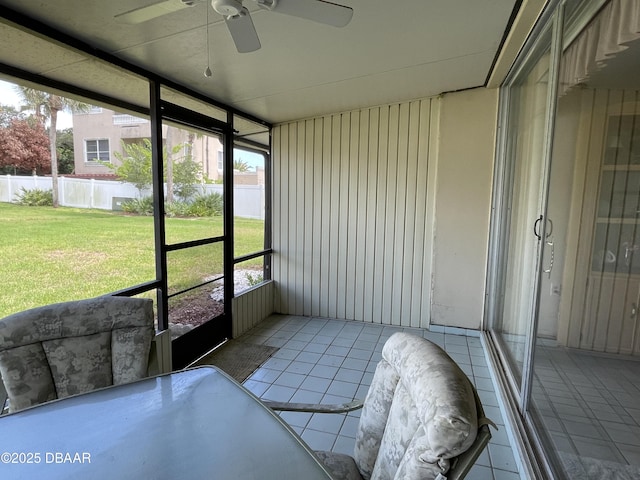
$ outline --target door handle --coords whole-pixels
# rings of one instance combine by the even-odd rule
[[[540,241],[541,237],[540,234],[538,232],[538,228],[540,223],[543,218],[543,216],[541,215],[535,220],[533,228],[534,234]]]
[[[551,247],[550,257],[549,261],[549,265],[548,268],[543,270],[543,274],[544,273],[548,274],[548,278],[550,279],[552,270],[554,265],[554,241],[552,240],[550,241],[546,241],[546,245]]]
[[[541,215],[535,220],[533,228],[534,234],[538,239],[542,239],[539,231],[539,227],[540,223],[544,217]],[[546,238],[550,237],[553,231],[553,223],[551,219],[547,218],[547,222],[548,226],[547,230],[545,233]]]

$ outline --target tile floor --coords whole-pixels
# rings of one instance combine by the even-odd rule
[[[566,456],[578,456],[592,465],[596,462],[606,463],[609,471],[615,468],[624,469],[629,478],[637,478],[640,473],[640,364],[636,359],[608,356],[548,346],[537,346],[533,393],[534,403],[561,459]],[[594,474],[586,478],[601,478]]]
[[[407,331],[423,336],[444,348],[474,383],[484,406],[485,414],[498,425],[499,431],[492,431],[493,438],[467,477],[470,480],[514,480],[520,478],[488,368],[480,338],[446,333],[434,333],[425,330],[377,325],[331,319],[278,315],[273,315],[238,339],[245,342],[270,345],[280,349],[245,381],[244,385],[259,397],[272,400],[312,403],[341,403],[365,396],[386,339],[396,331]],[[314,450],[329,450],[350,454],[353,450],[359,411],[346,414],[317,414],[284,412],[280,414]]]

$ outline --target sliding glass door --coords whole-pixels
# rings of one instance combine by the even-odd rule
[[[497,173],[492,248],[494,270],[490,275],[488,315],[491,338],[503,366],[519,429],[528,440],[540,471],[535,478],[640,478],[640,378],[638,371],[640,352],[640,140],[640,77],[637,58],[640,51],[639,9],[637,2],[629,0],[556,2],[546,14],[548,25],[539,26],[502,90],[501,121],[502,128]]]
[[[637,26],[640,11],[636,2],[617,0],[608,3],[579,30],[572,28],[571,17],[567,15],[560,68],[547,212],[554,219],[555,227],[543,264],[551,266],[542,274],[532,384],[532,400],[528,407],[530,418],[559,477],[592,479],[609,478],[640,478],[640,411],[637,404],[640,397],[640,322],[638,318],[640,286],[640,76],[637,72],[640,32]]]
[[[540,41],[520,70],[516,73],[504,100],[503,111],[509,118],[504,155],[506,160],[501,181],[503,186],[502,201],[503,214],[500,229],[502,233],[498,257],[501,265],[497,278],[501,295],[496,300],[492,329],[504,353],[504,360],[509,363],[512,382],[515,388],[520,388],[530,355],[530,342],[536,305],[535,303],[541,250],[552,231],[552,221],[544,217],[544,196],[546,188],[546,159],[544,153],[544,139],[548,135],[549,107],[549,87],[551,28],[550,23],[543,32]]]

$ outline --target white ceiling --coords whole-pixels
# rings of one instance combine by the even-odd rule
[[[273,123],[430,96],[445,92],[484,85],[517,0],[333,0],[354,9],[353,20],[345,28],[336,28],[293,17],[255,9],[253,2],[246,0],[263,48],[253,53],[237,53],[222,17],[215,13],[207,1],[199,1],[196,5],[135,25],[119,22],[114,16],[153,3],[158,0],[71,0],[44,2],[40,0],[1,0],[0,4],[58,29],[95,47],[233,107]],[[0,62],[144,105],[148,92],[143,81],[138,83],[117,70],[88,59],[85,55],[50,46],[5,21],[0,27],[3,42],[0,48]],[[207,7],[209,11],[210,66],[214,75],[207,79],[202,73],[208,64],[206,41]]]

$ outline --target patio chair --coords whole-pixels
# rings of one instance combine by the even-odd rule
[[[89,299],[46,305],[10,315],[0,320],[0,374],[9,399],[9,411],[13,412],[48,401],[86,392],[103,387],[131,382],[146,377],[152,338],[155,336],[153,302],[149,299],[104,296]]]
[[[338,406],[287,403],[264,401],[268,406],[276,410],[337,413],[362,407],[353,456],[329,452],[315,452],[337,480],[388,480],[461,479],[466,475],[491,438],[489,425],[496,426],[485,417],[477,392],[462,370],[440,347],[425,339],[405,333],[396,333],[389,338],[383,348],[382,355],[364,402],[352,402]]]

